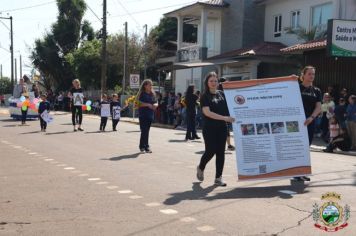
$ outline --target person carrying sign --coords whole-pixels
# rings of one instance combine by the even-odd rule
[[[204,180],[204,170],[208,162],[216,155],[216,172],[214,185],[219,186],[227,186],[222,180],[222,175],[225,158],[225,146],[227,134],[227,122],[232,123],[235,119],[229,116],[229,113],[225,97],[222,91],[218,90],[218,75],[214,72],[210,72],[207,76],[204,83],[205,86],[205,90],[201,97],[200,101],[202,109],[204,121],[203,126],[203,136],[205,144],[205,152],[201,158],[200,163],[197,167],[197,178],[200,182]]]
[[[100,126],[99,130],[104,132],[107,122],[108,118],[110,115],[110,103],[107,99],[107,95],[105,94],[102,95],[102,100],[100,104],[100,109],[101,119]]]
[[[118,94],[113,94],[112,97],[112,102],[110,104],[110,109],[112,117],[112,125],[113,131],[117,131],[116,127],[120,120],[121,116],[120,111],[121,113],[121,109],[120,102],[118,100]]]
[[[47,124],[47,123],[43,118],[41,115],[42,114],[46,111],[49,112],[50,110],[50,104],[47,100],[47,98],[46,94],[43,94],[40,96],[42,101],[39,104],[38,110],[40,123],[41,131],[42,132],[46,132]]]
[[[79,120],[78,130],[81,131],[85,131],[81,128],[82,122],[82,117],[83,119],[82,110],[82,106],[84,102],[84,100],[83,89],[81,88],[80,81],[77,79],[76,79],[72,81],[73,86],[67,96],[71,98],[71,103],[72,119],[73,129],[75,133],[77,131],[76,126],[76,113],[77,113]]]

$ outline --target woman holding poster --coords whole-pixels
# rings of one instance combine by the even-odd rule
[[[83,91],[81,87],[80,82],[78,79],[76,79],[72,81],[73,86],[67,96],[71,98],[71,103],[72,119],[73,129],[75,133],[77,131],[76,126],[76,113],[78,116],[79,120],[78,129],[79,131],[83,131],[82,127],[81,129],[82,119],[82,106],[84,102],[84,98]]]
[[[309,141],[309,145],[311,145],[313,139],[315,127],[315,118],[320,114],[321,110],[321,102],[322,98],[320,89],[312,85],[315,78],[315,68],[312,66],[307,66],[303,68],[300,79],[301,80],[300,87],[301,95],[304,109],[306,118],[304,125],[307,126],[308,132]],[[310,181],[310,178],[305,176],[300,177],[295,177],[296,180],[303,180]]]
[[[227,134],[227,127],[226,122],[233,123],[235,118],[229,116],[229,114],[225,97],[222,91],[217,90],[219,84],[217,74],[214,72],[210,72],[207,76],[204,83],[205,87],[205,90],[201,97],[201,104],[204,121],[203,128],[203,136],[205,144],[205,152],[201,158],[200,163],[197,167],[197,177],[199,181],[204,181],[204,170],[208,162],[216,155],[216,172],[214,185],[219,186],[227,186],[222,180],[222,175],[225,158],[225,145]]]

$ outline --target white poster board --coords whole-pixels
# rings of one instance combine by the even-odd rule
[[[43,120],[47,123],[51,123],[53,121],[53,117],[49,114],[47,110],[43,111],[40,115]]]
[[[228,82],[223,84],[224,89],[230,114],[235,118],[235,123],[233,124],[234,136],[236,147],[236,152],[238,175],[238,180],[249,180],[279,177],[305,176],[311,174],[311,168],[308,135],[306,126],[304,126],[305,116],[299,85],[296,78],[291,76],[281,78],[252,80],[233,82]]]
[[[111,113],[110,115],[110,104],[101,104],[101,117],[110,117]]]
[[[113,106],[112,111],[112,119],[115,120],[119,120],[121,117],[121,113],[120,115],[121,109],[121,107],[119,106]]]
[[[138,74],[130,74],[130,88],[133,89],[139,89],[140,85],[140,75]]]
[[[82,106],[84,103],[84,97],[83,93],[73,93],[73,102],[74,106]]]

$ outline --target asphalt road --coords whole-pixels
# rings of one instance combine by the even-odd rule
[[[152,128],[150,139],[153,154],[140,154],[138,149],[139,129],[137,125],[123,122],[119,123],[118,132],[98,132],[100,120],[96,117],[84,117],[84,132],[73,133],[69,114],[56,115],[54,123],[49,125],[46,133],[39,132],[39,121],[30,121],[27,126],[20,126],[19,122],[9,119],[8,115],[0,114],[0,235],[207,235],[324,235],[328,234],[314,227],[312,212],[314,203],[322,204],[321,195],[330,191],[341,194],[341,203],[350,205],[352,211],[348,227],[332,235],[356,235],[356,157],[343,155],[311,152],[313,172],[312,181],[304,185],[291,185],[289,179],[281,179],[241,182],[236,181],[235,153],[226,152],[224,179],[229,186],[215,188],[213,184],[215,168],[214,160],[207,165],[205,182],[199,184],[195,177],[197,164],[203,151],[203,141],[184,142],[184,131],[156,128]]]

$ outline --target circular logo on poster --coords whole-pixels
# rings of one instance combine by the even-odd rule
[[[245,102],[245,98],[243,96],[239,95],[237,95],[237,97],[236,95],[234,99],[235,101],[238,105],[243,105]]]

